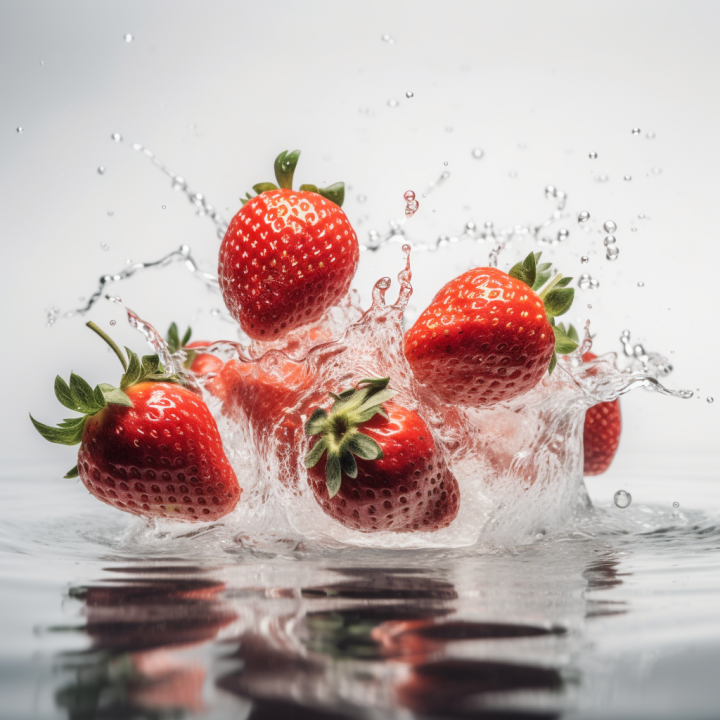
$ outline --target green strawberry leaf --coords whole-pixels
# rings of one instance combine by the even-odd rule
[[[274,165],[274,169],[277,182],[280,188],[288,189],[292,189],[294,173],[301,153],[298,149],[294,151],[283,151],[276,159]]]
[[[168,330],[167,335],[167,343],[169,351],[173,354],[179,350],[181,346],[180,342],[178,329],[176,323],[172,322]]]
[[[59,376],[56,376],[54,388],[55,394],[60,403],[67,408],[74,411],[80,411],[78,404],[73,397],[72,392],[66,382]]]
[[[64,475],[64,478],[68,479],[75,478],[79,476],[78,466],[76,465]]]
[[[577,331],[573,325],[569,324],[566,334],[568,337],[577,343],[579,343],[579,337]]]
[[[185,347],[187,345],[190,340],[192,334],[192,330],[191,327],[188,327],[181,341],[181,347]]]
[[[344,201],[345,191],[345,186],[343,182],[339,182],[318,190],[319,194],[330,201],[341,207]]]
[[[82,437],[82,431],[86,417],[77,418],[83,422],[78,426],[51,427],[38,422],[30,414],[30,418],[34,426],[44,439],[54,443],[71,446],[81,443]]]
[[[278,188],[274,183],[268,182],[259,183],[254,185],[252,189],[259,195],[264,192],[271,190],[277,190]]]
[[[327,448],[327,442],[324,437],[314,444],[312,448],[307,454],[304,459],[305,467],[308,469],[315,466],[319,461]]]
[[[572,304],[574,297],[574,289],[570,288],[564,288],[560,289],[553,289],[543,298],[545,309],[548,316],[556,317],[562,315],[567,312]]]
[[[340,460],[341,470],[349,477],[353,479],[357,477],[358,470],[354,455],[345,448],[340,454]]]
[[[328,418],[327,412],[322,408],[317,408],[305,424],[305,432],[306,436],[311,436],[324,432],[325,424]]]
[[[567,286],[572,280],[574,278],[570,277],[564,277],[556,284],[555,288],[563,288]]]
[[[114,404],[129,407],[133,407],[132,401],[124,391],[111,385],[102,383],[98,386],[101,390],[104,398],[107,404]]]
[[[142,373],[142,368],[138,355],[125,346],[126,353],[128,358],[128,367],[121,379],[121,389],[124,389],[137,383]]]
[[[573,340],[560,329],[557,327],[552,327],[555,335],[555,352],[561,355],[568,354],[575,351],[579,347],[578,343]]]
[[[350,452],[365,460],[371,460],[382,459],[384,455],[381,447],[375,440],[360,432],[356,432],[348,437],[345,446]]]
[[[535,253],[530,253],[523,261],[518,263],[512,267],[508,274],[512,277],[526,284],[532,289],[536,281],[537,271]]]
[[[539,272],[536,278],[535,282],[532,287],[533,291],[537,291],[547,283],[551,276],[551,272]]]
[[[540,263],[537,267],[537,271],[540,272],[545,272],[549,271],[552,266],[552,263],[546,263]]]
[[[319,193],[319,190],[317,186],[312,184],[301,184],[299,190],[301,191]]]
[[[76,404],[76,409],[86,414],[93,414],[103,408],[102,405],[98,406],[93,390],[89,384],[78,375],[71,373],[69,387],[72,397]]]
[[[332,453],[328,453],[328,457],[326,463],[326,480],[328,492],[330,498],[334,497],[340,489],[342,476],[342,472],[339,454],[336,452]]]
[[[557,353],[553,352],[549,365],[548,370],[548,374],[551,375],[556,366],[557,362]]]

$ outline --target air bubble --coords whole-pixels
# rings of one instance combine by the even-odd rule
[[[640,128],[636,127],[633,127],[631,133],[635,136],[640,135],[641,131]]]
[[[414,97],[414,93],[411,91],[407,91],[405,94],[406,98],[412,98]]]
[[[445,129],[445,131],[449,133],[454,131],[452,126],[446,126]]]
[[[105,174],[106,170],[105,166],[100,165],[97,169],[98,174],[102,175]]]
[[[407,219],[413,216],[418,209],[419,205],[415,193],[411,190],[409,190],[404,193],[404,197],[406,204],[405,211],[405,215]]]
[[[364,194],[361,194],[357,196],[357,200],[359,203],[363,203],[366,202],[367,198]]]
[[[586,223],[590,218],[590,213],[587,211],[581,211],[578,215],[578,223]],[[546,187],[546,194],[548,193],[548,189]],[[547,186],[550,187],[552,186]]]
[[[583,264],[587,264],[589,261],[589,257],[587,256],[582,256],[581,259],[581,263]]]
[[[115,142],[121,142],[123,139],[120,133],[115,132],[111,134],[111,139]]]
[[[662,173],[662,169],[659,167],[653,167],[651,170],[652,174],[656,175],[660,175]]]
[[[598,155],[597,152],[590,152],[588,156],[590,160],[591,159],[597,159]]]
[[[104,242],[100,244],[100,247],[105,251],[109,251],[110,247],[107,243]]]
[[[706,400],[708,402],[706,403],[712,404],[714,402],[714,398],[710,396],[708,396]]]
[[[624,175],[623,179],[628,182],[632,180],[632,176],[628,174],[626,175]]]
[[[605,237],[604,241],[603,241],[605,246],[607,247],[616,243],[616,237],[612,235],[609,235]]]
[[[515,178],[517,177],[517,172],[515,171],[510,171],[509,173],[509,177],[514,179]]]
[[[618,490],[614,495],[614,502],[617,507],[622,509],[626,508],[630,505],[632,501],[632,497],[630,493],[624,490]]]
[[[471,152],[473,158],[477,159],[481,159],[484,155],[484,151],[481,148],[477,147],[472,149],[472,154]]]
[[[110,209],[107,213],[108,216],[112,217],[114,214],[115,213],[111,210]]]
[[[211,314],[211,315],[215,317],[219,317],[221,314],[221,312],[219,308],[214,308],[210,310]]]
[[[656,133],[653,131],[648,131],[645,136],[648,139],[653,139],[656,137]]]
[[[603,183],[607,182],[609,180],[609,176],[606,174],[600,174],[595,178],[596,182]]]
[[[114,320],[110,320],[109,324],[112,326],[115,326],[116,325],[116,321],[113,319]]]
[[[16,132],[19,134],[22,134],[24,131],[23,127],[19,126],[16,128]]]
[[[617,227],[616,223],[615,222],[611,220],[607,220],[603,225],[604,230],[609,233],[612,233],[616,231]]]
[[[398,106],[399,104],[397,100],[395,99],[390,99],[387,103],[388,106],[394,108]]]
[[[614,261],[618,259],[619,254],[619,250],[616,246],[612,246],[607,248],[606,253],[606,258],[610,261]]]
[[[563,228],[558,231],[557,236],[558,241],[561,242],[566,241],[569,236],[569,231],[565,228]]]
[[[162,205],[162,208],[163,210],[166,209],[166,205]]]
[[[134,37],[132,34],[128,33],[124,35],[124,39],[126,43],[130,43],[133,42],[134,38]]]
[[[679,506],[679,502],[676,501],[671,504],[674,506],[672,507],[677,509]]]
[[[394,43],[394,39],[390,35],[386,33],[381,36],[381,40],[386,43],[388,44],[392,44]]]
[[[646,284],[642,281],[639,281],[637,284],[637,285],[639,288],[643,288],[645,285]]]

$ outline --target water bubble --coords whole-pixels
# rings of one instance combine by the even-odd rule
[[[162,205],[162,209],[166,209],[166,205]]]
[[[615,222],[611,220],[607,220],[603,225],[604,230],[609,233],[612,233],[616,231],[617,227],[616,223]]]
[[[105,174],[106,168],[102,165],[97,168],[97,170],[98,174],[102,175]]]
[[[643,213],[639,213],[641,214],[638,214],[638,219],[645,219],[646,217],[647,216]]]
[[[509,177],[512,178],[516,178],[517,176],[517,172],[515,171],[510,171],[509,173]]]
[[[484,156],[484,152],[480,147],[477,147],[473,148],[472,153],[471,153],[473,158],[478,159],[482,158]]]
[[[676,501],[672,503],[674,509],[679,507],[679,502]]]
[[[449,133],[454,131],[452,126],[446,126],[445,129],[445,131]]]
[[[423,193],[422,196],[424,198],[426,198],[427,197],[427,193]]]
[[[711,404],[714,402],[714,398],[710,396],[709,395],[706,399],[707,403]]]
[[[404,199],[407,201],[411,201],[415,199],[415,193],[411,190],[409,190],[404,193]]]
[[[210,310],[212,316],[217,317],[221,315],[221,310],[218,308],[214,308]]]
[[[113,319],[114,320],[110,320],[109,324],[112,326],[115,326],[116,325],[116,321]]]
[[[638,281],[637,285],[639,288],[643,288],[645,285],[646,284],[642,281]]]
[[[386,33],[381,36],[381,40],[386,43],[388,44],[392,44],[394,43],[394,39],[390,35]]]
[[[357,196],[357,200],[359,203],[363,203],[366,202],[367,198],[364,194],[361,194]]]
[[[630,229],[631,232],[637,232],[637,227],[631,226]]]
[[[610,177],[606,174],[600,174],[595,178],[596,182],[604,183],[608,181]]]
[[[619,253],[619,249],[615,246],[609,246],[606,251],[606,258],[610,261],[614,261],[618,259]]]
[[[111,139],[115,142],[121,142],[123,139],[120,133],[115,132],[111,134]]]
[[[662,173],[662,169],[659,167],[653,167],[651,170],[652,174],[656,175],[660,175]]]
[[[398,106],[399,104],[397,100],[395,99],[390,99],[387,103],[388,106],[394,108]]]
[[[447,180],[450,176],[451,175],[449,171],[444,171],[441,175],[439,179],[441,182]]]
[[[609,235],[605,237],[604,241],[603,241],[605,246],[607,247],[616,243],[616,237],[612,235]]]
[[[586,223],[590,218],[590,213],[587,211],[581,211],[578,215],[578,223]],[[546,190],[546,195],[547,193],[547,188]]]
[[[134,37],[132,34],[128,33],[124,35],[124,39],[126,43],[130,43],[133,42],[134,38]]]
[[[656,137],[656,133],[653,131],[648,131],[645,136],[648,139],[653,139]]]
[[[593,308],[592,304],[587,304],[587,308],[590,309],[592,309]]]
[[[23,127],[19,126],[16,128],[16,132],[19,134],[22,134],[24,131]]]
[[[448,166],[448,161],[444,161],[444,166]]]
[[[413,216],[418,209],[419,203],[416,199],[416,194],[411,190],[409,190],[404,193],[404,197],[406,204],[405,211],[405,215],[407,219]]]
[[[111,217],[112,216],[114,215],[114,212],[111,210],[110,209],[107,213],[107,215]]]
[[[623,177],[624,181],[628,181],[628,182],[632,180],[632,176],[628,174],[627,175],[623,175],[625,176]]]
[[[546,198],[550,198],[555,197],[557,190],[554,185],[547,185],[545,189],[545,194]]]
[[[632,497],[630,493],[624,490],[618,490],[614,495],[614,502],[617,507],[622,509],[626,508],[630,505],[632,501]]]
[[[132,146],[133,150],[138,151],[143,149],[143,148],[142,144],[138,143],[134,143]]]
[[[370,112],[370,108],[366,106],[363,106],[359,108],[359,112],[362,114],[369,114]]]
[[[558,241],[562,242],[566,240],[569,236],[569,232],[567,229],[563,228],[558,231],[557,236]]]
[[[631,132],[633,136],[640,135],[641,132],[640,128],[636,127],[634,127]]]
[[[109,251],[110,248],[108,244],[104,242],[100,244],[101,248],[106,251]]]
[[[411,91],[407,91],[405,94],[406,98],[412,98],[414,97],[414,93]]]
[[[184,190],[186,187],[186,183],[185,179],[181,176],[175,174],[172,181],[172,189],[177,190]]]
[[[465,226],[465,230],[468,232],[473,232],[476,228],[476,224],[472,221],[468,221]]]
[[[578,281],[578,285],[581,289],[585,290],[590,288],[590,284],[591,276],[588,274],[582,274]]]
[[[589,257],[584,255],[584,256],[581,257],[581,263],[583,264],[587,264],[589,261]]]
[[[590,152],[588,156],[591,159],[597,159],[598,155],[597,152],[593,152]]]
[[[590,289],[595,289],[599,288],[600,283],[598,282],[600,281],[594,278],[590,278]]]

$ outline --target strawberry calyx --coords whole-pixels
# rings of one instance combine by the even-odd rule
[[[284,189],[292,190],[293,179],[295,170],[300,157],[301,151],[283,151],[275,160],[274,169],[277,185],[271,182],[263,182],[252,186],[256,196],[271,190]],[[313,192],[322,196],[341,207],[344,201],[345,187],[344,182],[337,182],[325,188],[320,188],[316,185],[310,184],[304,184],[299,187],[299,191]],[[243,206],[254,197],[246,193],[246,197],[240,199]]]
[[[145,381],[182,383],[182,379],[179,375],[166,373],[157,355],[138,357],[138,355],[126,347],[127,360],[113,340],[93,322],[88,322],[87,326],[103,338],[119,358],[124,370],[119,387],[104,383],[100,383],[93,388],[82,378],[74,373],[70,374],[69,384],[58,375],[55,380],[54,389],[56,397],[63,406],[75,412],[81,413],[80,417],[65,419],[55,427],[45,425],[37,421],[30,414],[30,419],[38,432],[49,442],[70,446],[81,443],[86,420],[110,405],[118,405],[126,407],[133,407],[133,402],[125,391],[130,387]],[[78,469],[76,465],[63,477],[70,478],[78,477]]]
[[[359,430],[360,426],[378,414],[388,417],[382,405],[395,396],[396,392],[388,388],[390,377],[363,379],[354,387],[337,394],[329,393],[334,402],[329,412],[322,408],[316,409],[305,425],[305,434],[309,437],[320,435],[320,439],[315,443],[305,457],[305,468],[313,468],[326,453],[326,479],[329,498],[335,497],[340,488],[343,474],[356,479],[358,471],[355,456],[365,460],[375,460],[383,458],[383,451],[376,441]]]
[[[192,330],[189,326],[181,339],[176,322],[172,322],[167,332],[166,341],[169,351],[173,355],[182,349],[185,353],[186,358],[183,365],[186,369],[190,368],[197,354],[195,351],[186,347],[192,335]]]
[[[548,373],[551,375],[557,363],[557,356],[572,353],[579,346],[576,332],[574,338],[570,336],[562,324],[556,325],[555,318],[565,314],[570,308],[574,299],[574,288],[567,288],[573,277],[564,277],[561,273],[552,274],[552,263],[539,263],[542,252],[531,252],[524,260],[515,264],[508,273],[512,277],[528,285],[542,299],[547,317],[555,336],[555,348],[548,367]]]

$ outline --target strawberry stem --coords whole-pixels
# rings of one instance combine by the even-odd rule
[[[106,342],[118,357],[123,367],[123,370],[126,372],[128,368],[127,362],[117,344],[102,330],[93,322],[90,321],[85,325],[92,330]]]
[[[561,273],[558,273],[545,284],[537,293],[540,298],[544,300],[550,291],[555,288],[557,284],[561,281],[563,277]]]

